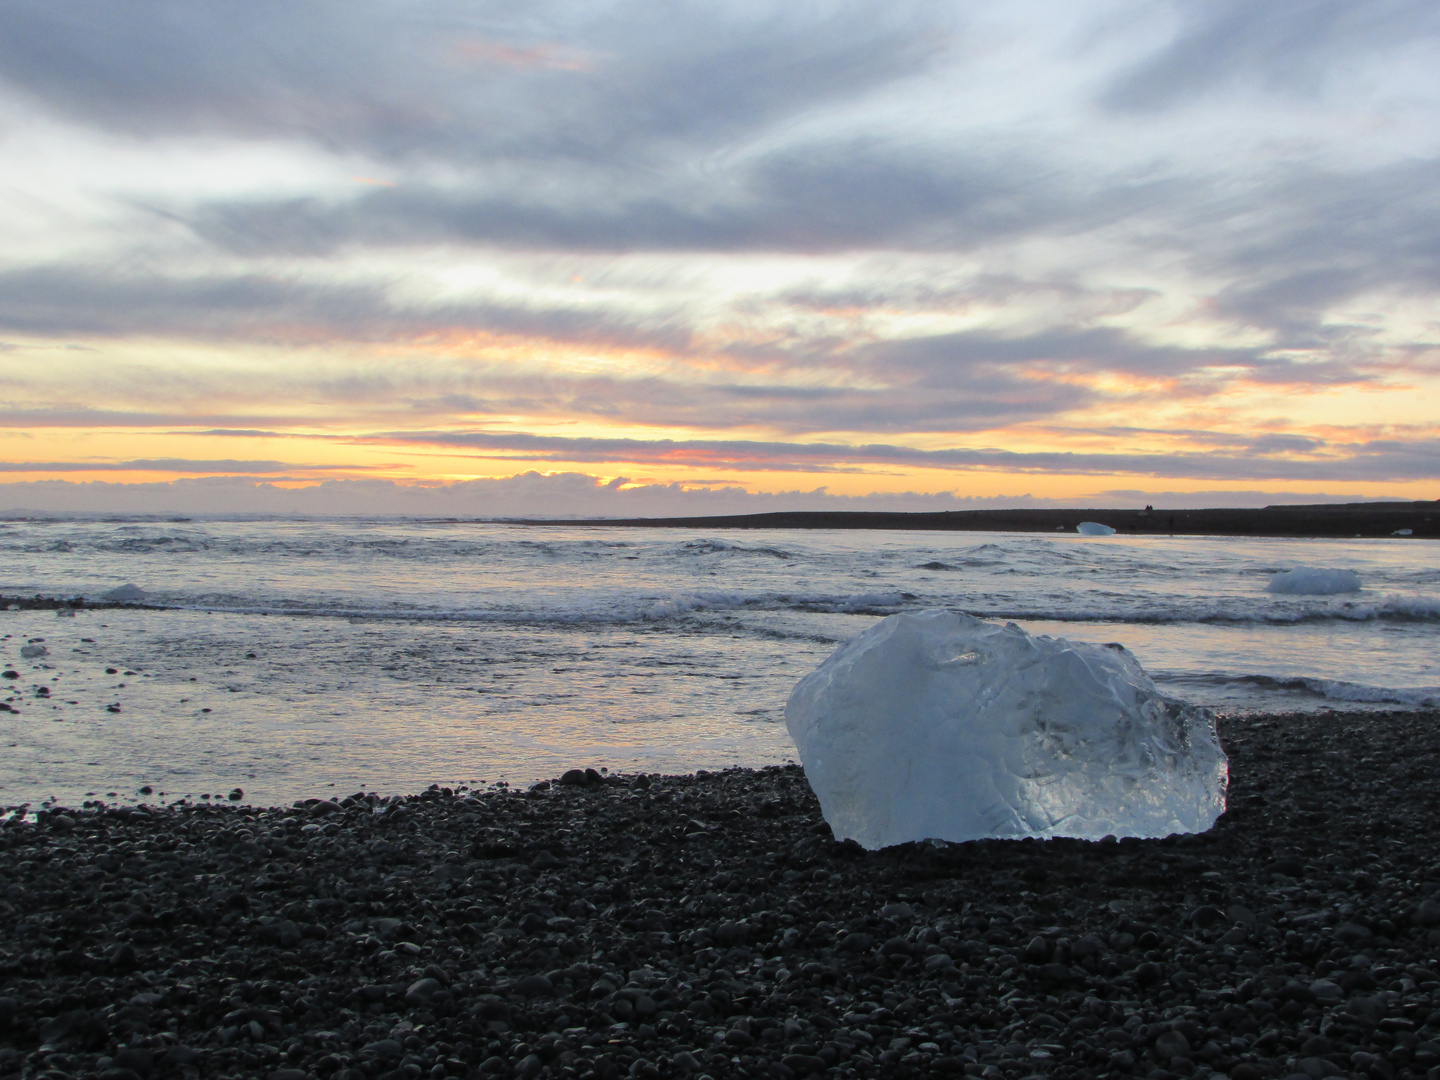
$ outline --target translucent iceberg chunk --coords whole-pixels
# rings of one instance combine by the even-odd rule
[[[149,594],[132,583],[115,588],[103,594],[101,600],[116,602],[131,602],[143,600]]]
[[[1208,829],[1225,807],[1228,766],[1210,713],[1160,694],[1132,654],[1119,645],[1099,645],[1031,635],[1014,624],[993,623],[944,609],[889,616],[843,646],[797,684],[786,706],[786,722],[822,811],[838,838],[852,838],[868,849],[927,839],[959,841],[990,837],[1154,837]]]
[[[1116,529],[1112,527],[1096,522],[1081,522],[1077,527],[1077,534],[1089,536],[1108,536],[1116,533]]]
[[[1282,571],[1273,575],[1266,587],[1268,592],[1279,594],[1325,595],[1358,592],[1362,587],[1361,579],[1356,571],[1345,569],[1332,569],[1297,567],[1288,571]]]

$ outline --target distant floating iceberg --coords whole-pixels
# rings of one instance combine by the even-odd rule
[[[102,594],[101,600],[116,602],[133,602],[145,599],[148,594],[133,583],[129,583]]]
[[[1358,592],[1362,587],[1361,579],[1354,570],[1299,567],[1279,572],[1273,575],[1266,587],[1267,591],[1274,594],[1295,595],[1327,595]]]
[[[1090,536],[1108,536],[1116,533],[1116,529],[1097,522],[1081,522],[1077,527],[1077,533],[1081,535]]]

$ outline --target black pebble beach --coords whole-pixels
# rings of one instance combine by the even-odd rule
[[[360,795],[269,810],[228,804],[54,809],[0,830],[0,1077],[260,1077],[275,1080],[443,1077],[1098,1077],[1440,1077],[1440,787],[1440,715],[1400,713],[1222,718],[1221,735],[1231,758],[1230,809],[1208,834],[1151,841],[1004,841],[908,845],[870,854],[834,841],[798,768],[738,770],[692,776],[603,778],[578,772],[531,792],[430,790],[400,801]]]

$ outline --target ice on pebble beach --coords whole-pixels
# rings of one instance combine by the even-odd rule
[[[1117,532],[1115,528],[1096,522],[1082,522],[1078,525],[1076,530],[1078,534],[1088,536],[1108,536],[1113,535]]]
[[[927,839],[962,841],[991,837],[1154,837],[1207,830],[1224,810],[1228,765],[1210,713],[1159,693],[1134,656],[1119,645],[1099,645],[1031,635],[1016,625],[990,622],[945,609],[892,615],[846,643],[796,686],[786,706],[786,723],[826,819],[838,839],[851,838],[868,849]]]
[[[1357,592],[1363,587],[1358,573],[1352,570],[1297,567],[1291,570],[1279,572],[1273,575],[1266,587],[1267,592],[1276,594],[1299,595],[1327,595]]]
[[[145,599],[148,594],[133,583],[129,583],[102,594],[101,599],[106,601],[121,602],[133,602]]]
[[[23,659],[35,659],[48,655],[49,650],[45,645],[32,643],[21,646],[20,654]]]

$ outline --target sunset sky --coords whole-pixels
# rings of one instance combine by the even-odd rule
[[[308,510],[314,512],[614,513],[819,507],[953,508],[1021,502],[1223,504],[1440,494],[1440,7],[1433,0],[917,3],[587,3],[342,0],[0,1],[0,509]]]

